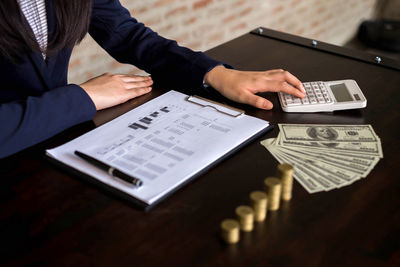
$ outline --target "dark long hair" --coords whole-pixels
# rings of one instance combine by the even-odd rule
[[[88,30],[90,20],[91,8],[91,0],[49,0],[53,2],[56,20],[56,24],[55,31],[51,40],[49,40],[46,54],[50,55],[60,49],[66,47],[72,47],[83,39]],[[0,54],[16,63],[22,59],[21,54],[34,51],[40,51],[40,48],[31,29],[17,3],[17,0],[0,0]]]

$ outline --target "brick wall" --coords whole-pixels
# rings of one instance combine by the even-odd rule
[[[177,40],[179,44],[198,50],[203,51],[248,32],[256,27],[261,26],[335,44],[341,45],[353,36],[360,22],[373,16],[376,0],[121,0],[122,4],[130,11],[131,15],[165,37]],[[142,73],[131,65],[120,64],[107,55],[88,35],[80,45],[75,48],[70,62],[69,81],[75,83],[80,83],[105,72],[120,73]]]

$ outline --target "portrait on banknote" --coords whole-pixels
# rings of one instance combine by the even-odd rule
[[[338,136],[338,135],[337,131],[330,127],[322,126],[324,127],[312,126],[308,128],[307,131],[308,136],[314,139],[321,140],[325,140],[329,141],[336,140]]]

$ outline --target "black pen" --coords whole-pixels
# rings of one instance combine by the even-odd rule
[[[75,154],[88,162],[110,174],[112,176],[118,178],[135,186],[140,187],[143,183],[140,179],[130,176],[117,169],[106,164],[94,158],[93,157],[79,151],[75,151]]]

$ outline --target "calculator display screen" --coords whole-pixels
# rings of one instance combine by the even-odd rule
[[[340,84],[332,85],[330,85],[331,90],[333,93],[335,97],[337,102],[342,102],[353,101],[353,99],[344,83]]]

